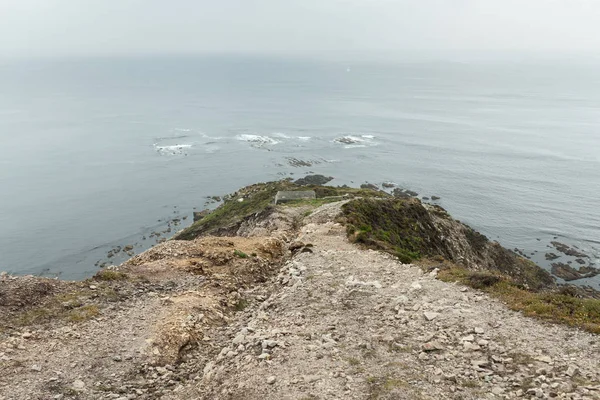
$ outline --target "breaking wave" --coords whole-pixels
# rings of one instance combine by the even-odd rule
[[[236,140],[243,141],[250,143],[254,147],[258,147],[258,148],[266,146],[275,145],[281,143],[281,141],[268,136],[255,135],[251,134],[241,134],[236,136]]]
[[[346,135],[334,139],[333,142],[337,144],[343,144],[345,149],[354,148],[361,148],[375,146],[379,143],[374,141],[375,137],[374,135]]]
[[[186,154],[189,149],[193,146],[190,144],[166,145],[162,146],[156,143],[155,142],[154,147],[157,152],[162,155],[181,155]]]

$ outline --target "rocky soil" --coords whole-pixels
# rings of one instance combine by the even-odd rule
[[[74,283],[0,276],[0,399],[347,399],[600,399],[599,339],[592,334],[527,318],[473,289],[436,280],[436,271],[425,273],[419,266],[402,264],[388,254],[361,249],[348,242],[344,227],[335,222],[342,202],[325,205],[312,212],[302,207],[279,208],[266,219],[250,221],[240,227],[235,237],[208,237],[190,241],[168,241],[91,281]],[[42,310],[52,310],[51,318],[43,318]]]

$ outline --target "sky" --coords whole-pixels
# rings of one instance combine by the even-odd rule
[[[28,56],[186,53],[239,53],[325,56],[339,54],[379,53],[391,55],[407,53],[442,54],[466,52],[587,53],[596,53],[600,48],[600,0],[0,0],[0,57]]]

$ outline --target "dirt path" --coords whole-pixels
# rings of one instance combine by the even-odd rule
[[[424,275],[420,268],[401,264],[386,254],[358,249],[346,240],[344,227],[332,222],[322,223],[336,213],[334,204],[327,213],[302,228],[298,240],[312,244],[312,253],[301,253],[285,265],[279,277],[280,288],[254,312],[250,312],[229,330],[231,340],[204,370],[201,383],[172,398],[274,399],[432,399],[545,398],[600,399],[599,363],[600,345],[597,336],[558,326],[546,325],[508,310],[502,305],[475,291],[436,280],[434,276]]]
[[[401,264],[389,255],[359,249],[347,241],[344,228],[333,221],[340,203],[325,205],[305,219],[294,244],[295,255],[281,266],[268,263],[266,250],[274,252],[280,241],[264,236],[271,231],[260,226],[260,238],[207,239],[203,242],[170,242],[132,261],[126,271],[144,271],[164,285],[148,289],[115,304],[90,321],[14,334],[0,343],[0,399],[262,399],[488,399],[519,398],[600,399],[600,342],[597,336],[525,318],[479,292],[436,280],[434,274],[424,274],[419,267]],[[231,257],[234,248],[245,253],[259,252],[257,257]],[[301,209],[289,218],[305,213]],[[250,227],[244,233],[254,235]]]

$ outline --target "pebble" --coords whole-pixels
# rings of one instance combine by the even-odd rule
[[[319,381],[321,378],[317,375],[308,375],[304,376],[304,381],[307,383],[313,383]]]
[[[579,369],[577,366],[571,365],[570,365],[567,370],[566,373],[569,377],[572,377],[578,374],[579,373]]]
[[[429,321],[431,321],[435,319],[439,316],[439,313],[433,312],[425,312],[424,314],[425,318]]]
[[[79,380],[75,380],[72,384],[73,389],[78,390],[82,390],[85,388],[85,384],[83,381]]]
[[[269,376],[267,379],[267,384],[271,385],[275,383],[276,381],[276,377],[274,376]]]

